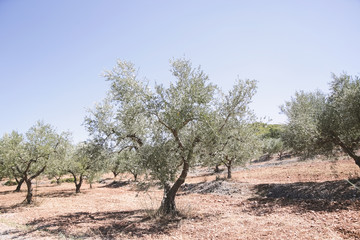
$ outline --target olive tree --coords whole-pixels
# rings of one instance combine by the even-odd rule
[[[134,176],[134,180],[137,181],[138,175],[144,172],[143,164],[140,159],[139,148],[143,146],[143,141],[146,137],[146,133],[148,130],[146,124],[148,120],[143,111],[142,110],[142,102],[138,101],[122,103],[121,107],[122,111],[115,110],[115,106],[117,106],[111,99],[111,93],[109,95],[103,102],[96,105],[94,110],[89,110],[91,116],[85,117],[85,124],[95,143],[101,146],[109,155],[107,163],[107,168],[113,173],[115,178],[120,173],[128,172]],[[129,92],[128,97],[135,92]]]
[[[216,110],[215,103],[219,102],[215,94],[216,87],[208,81],[208,76],[199,68],[193,68],[190,61],[183,59],[171,60],[171,72],[176,80],[167,87],[156,84],[151,88],[147,82],[140,80],[133,64],[128,62],[119,61],[112,71],[108,71],[105,75],[106,79],[112,84],[107,98],[101,105],[97,105],[85,121],[92,136],[99,143],[115,152],[120,152],[126,149],[133,149],[137,155],[142,161],[142,165],[150,171],[150,175],[159,180],[164,187],[164,194],[159,213],[164,214],[174,213],[176,209],[175,200],[176,194],[180,187],[185,181],[189,170],[193,163],[201,143],[207,142],[209,124]],[[224,120],[224,128],[230,121]]]
[[[288,117],[288,122],[285,127],[283,136],[285,144],[294,151],[299,154],[301,153],[304,157],[311,157],[318,153],[319,146],[319,138],[320,136],[318,127],[319,116],[323,111],[325,106],[326,96],[319,91],[309,92],[299,91],[301,92],[296,92],[294,97],[292,97],[290,101],[285,102],[285,104],[281,106],[281,111]]]
[[[355,153],[360,147],[360,78],[357,76],[353,77],[344,73],[339,76],[332,74],[333,80],[330,85],[330,93],[327,98],[325,107],[318,119],[317,127],[320,135],[320,139],[324,144],[325,150],[329,151],[339,147],[349,156],[354,160],[356,164],[360,167],[360,156]]]
[[[122,163],[123,165],[124,158],[121,157],[116,154],[111,154],[111,157],[109,157],[109,161],[107,169],[111,171],[113,173],[114,177],[114,179],[120,174],[123,172]]]
[[[86,142],[78,144],[73,150],[71,157],[67,161],[67,171],[73,176],[75,185],[75,192],[80,193],[81,188],[84,178],[87,178],[91,180],[97,176],[98,174],[102,173],[106,166],[107,155],[100,146],[91,142]]]
[[[340,148],[354,160],[356,164],[360,167],[360,157],[356,153],[360,146],[360,80],[358,76],[353,77],[343,73],[339,77],[333,74],[333,80],[330,85],[330,93],[326,96],[318,92],[312,93],[297,93],[293,99],[282,107],[282,111],[287,115],[289,122],[286,127],[287,143],[295,150],[305,153],[305,156],[316,154],[332,154],[335,150]]]
[[[17,172],[15,167],[12,163],[12,162],[7,159],[6,158],[5,152],[7,143],[7,136],[9,135],[4,135],[0,140],[0,179],[7,177],[7,178],[11,179],[15,179],[17,186],[14,192],[20,192],[22,184],[24,183],[24,180],[21,175]]]
[[[284,145],[284,144],[281,138],[264,138],[263,141],[263,153],[266,154],[267,158],[269,158],[274,154],[278,154],[279,159],[281,159],[284,151],[285,150]]]
[[[52,126],[39,121],[27,131],[25,135],[18,133],[14,131],[10,134],[5,134],[2,140],[3,148],[3,158],[7,166],[11,169],[13,169],[16,175],[23,179],[27,187],[27,192],[26,201],[29,205],[31,203],[33,194],[32,190],[32,180],[34,179],[44,172],[49,163],[53,158],[58,146],[61,142],[66,140],[63,136],[56,133]]]
[[[256,81],[252,80],[238,80],[231,91],[227,95],[219,94],[215,111],[212,112],[211,118],[207,120],[208,125],[207,132],[208,135],[205,141],[203,141],[203,149],[207,149],[207,153],[203,154],[203,160],[207,165],[211,164],[217,166],[223,163],[227,168],[227,178],[232,178],[232,168],[236,165],[244,165],[254,157],[255,159],[261,148],[261,143],[259,138],[256,134],[256,129],[253,124],[255,117],[249,108],[252,98],[256,92]]]
[[[66,137],[67,141],[61,141],[57,146],[56,150],[53,155],[52,159],[48,164],[46,170],[45,168],[45,173],[51,180],[51,178],[55,178],[58,185],[61,183],[61,177],[67,174],[68,173],[68,169],[69,161],[71,161],[72,153],[73,146],[69,139],[71,135],[70,133],[63,133],[64,137]]]

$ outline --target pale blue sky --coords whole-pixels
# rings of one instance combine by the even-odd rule
[[[183,57],[191,59],[194,65],[201,65],[212,81],[227,91],[238,77],[259,80],[257,95],[252,106],[258,117],[269,116],[274,123],[285,122],[285,117],[279,114],[279,106],[291,97],[296,90],[311,91],[317,89],[327,92],[331,72],[338,74],[344,71],[352,75],[360,75],[360,0],[320,1],[276,1],[184,0],[180,1],[120,0],[115,1],[67,0],[58,1],[40,0],[0,0],[0,135],[15,129],[23,133],[39,119],[53,125],[60,131],[69,130],[73,132],[75,141],[85,140],[88,136],[82,124],[87,109],[103,98],[109,85],[101,76],[102,71],[114,67],[116,59],[131,60],[140,70],[140,75],[145,76],[150,80],[166,84],[174,80],[169,73],[169,59]]]

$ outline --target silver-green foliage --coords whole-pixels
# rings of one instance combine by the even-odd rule
[[[291,101],[287,101],[285,104],[281,106],[281,111],[288,117],[288,122],[285,128],[283,137],[286,145],[297,153],[303,153],[307,158],[317,153],[319,136],[318,123],[320,114],[324,111],[326,96],[319,91],[307,93],[302,91],[295,93],[295,96],[291,98]]]
[[[76,192],[79,193],[82,184],[85,177],[90,181],[90,183],[104,171],[107,164],[106,162],[109,158],[107,152],[100,146],[91,142],[83,142],[85,143],[80,143],[76,146],[74,148],[72,152],[71,158],[68,158],[67,166],[66,167],[68,172],[71,173],[74,178],[74,182],[76,187]]]
[[[356,164],[360,167],[360,156],[356,155],[356,151],[360,148],[360,78],[357,76],[353,77],[344,73],[339,76],[333,75],[333,80],[331,83],[330,93],[327,99],[324,110],[319,117],[318,126],[318,130],[321,135],[321,139],[326,145],[326,150],[331,150],[335,147],[339,147],[346,153],[355,160]]]
[[[1,148],[1,159],[3,159],[4,165],[7,169],[7,172],[11,173],[15,176],[22,178],[25,182],[28,189],[27,202],[31,204],[32,198],[32,188],[31,181],[42,174],[51,161],[53,161],[56,156],[56,150],[62,142],[67,141],[66,134],[57,134],[53,127],[48,124],[39,121],[26,132],[26,134],[21,134],[15,131],[10,134],[5,134],[0,142]]]
[[[288,102],[282,107],[282,111],[287,115],[289,122],[287,126],[287,134],[286,143],[298,152],[302,152],[305,156],[309,156],[320,153],[323,154],[331,154],[335,150],[340,148],[351,157],[354,159],[356,164],[360,167],[360,157],[356,155],[356,151],[360,146],[360,80],[358,76],[353,77],[343,73],[339,76],[333,75],[333,80],[330,85],[330,93],[326,96],[318,92],[312,93],[303,93],[305,92],[296,93],[295,98]]]
[[[45,174],[50,178],[55,178],[58,184],[60,184],[60,178],[64,175],[68,174],[68,166],[71,160],[73,146],[70,140],[71,134],[69,133],[63,133],[64,139],[64,140],[59,142],[57,146],[56,150],[54,153],[51,161],[49,161],[45,170]]]
[[[263,139],[263,152],[264,154],[268,154],[270,156],[274,154],[278,154],[281,155],[281,152],[284,151],[284,145],[282,139],[278,138],[267,138]]]
[[[226,95],[220,92],[216,107],[212,112],[211,118],[207,119],[208,128],[206,132],[207,136],[207,140],[203,141],[204,149],[207,149],[202,160],[205,164],[215,166],[215,165],[224,164],[228,169],[228,178],[231,178],[231,168],[236,165],[243,165],[250,160],[257,156],[261,149],[261,144],[260,140],[256,134],[256,130],[252,124],[256,118],[249,108],[249,105],[256,91],[256,81],[252,80],[237,80],[237,81],[232,90]]]
[[[162,209],[166,213],[175,209],[175,194],[186,178],[189,168],[193,164],[199,149],[205,142],[209,142],[209,134],[215,135],[209,131],[209,126],[216,126],[218,131],[229,130],[228,125],[233,124],[235,120],[247,107],[248,101],[243,102],[241,94],[248,94],[244,92],[238,93],[243,83],[239,82],[223,103],[222,107],[216,106],[220,102],[215,93],[216,87],[208,81],[208,76],[199,68],[193,68],[190,61],[183,59],[171,60],[171,72],[176,80],[167,87],[156,84],[152,87],[145,81],[138,79],[137,72],[133,64],[128,62],[119,61],[114,69],[105,74],[106,79],[111,83],[109,94],[102,104],[97,105],[85,121],[87,127],[95,141],[110,150],[114,154],[118,154],[124,151],[131,151],[135,156],[126,160],[130,162],[134,160],[149,171],[150,175],[161,182],[164,187],[165,192]],[[220,123],[211,123],[219,119]]]

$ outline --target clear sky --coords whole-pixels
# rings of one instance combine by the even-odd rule
[[[139,69],[141,76],[145,76],[151,81],[166,84],[174,80],[170,74],[169,59],[183,57],[191,59],[194,65],[200,65],[209,76],[211,81],[225,90],[230,89],[237,77],[244,79],[248,78],[258,80],[258,90],[252,106],[258,117],[269,116],[274,124],[286,122],[285,116],[279,114],[279,107],[298,90],[312,91],[318,89],[327,92],[332,72],[338,74],[344,71],[352,75],[360,75],[360,0],[301,0],[297,1],[185,0],[178,1],[142,0],[64,0],[60,1],[38,0],[0,0],[0,135],[13,130],[24,132],[39,119],[51,124],[60,131],[71,130],[76,142],[87,139],[87,133],[82,125],[87,109],[92,107],[104,97],[109,85],[101,75],[104,70],[113,68],[117,59],[133,61]]]

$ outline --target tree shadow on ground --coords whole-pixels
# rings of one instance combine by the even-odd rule
[[[30,206],[28,205],[23,201],[23,202],[15,204],[8,206],[0,206],[0,213],[6,213],[11,212],[16,209],[17,210],[18,210],[25,206]]]
[[[314,182],[300,182],[280,184],[260,184],[255,186],[256,193],[260,196],[264,197],[273,198],[284,198],[298,200],[329,200],[338,201],[356,199],[360,199],[360,189],[355,188],[352,184],[345,180],[334,180],[336,181]],[[354,185],[360,185],[360,179],[356,179],[351,181]]]
[[[13,193],[19,193],[14,191],[16,189],[12,190],[4,191],[0,192],[0,195],[7,195]]]
[[[44,231],[53,235],[60,236],[64,236],[67,238],[85,238],[90,237],[98,239],[111,239],[121,237],[126,238],[126,236],[141,237],[153,234],[167,234],[170,229],[177,227],[181,219],[181,217],[152,219],[145,214],[144,210],[137,210],[135,211],[98,212],[93,213],[85,212],[79,212],[46,219],[42,218],[32,221],[27,224],[32,230],[22,233],[20,237],[25,237],[30,234],[37,231]]]
[[[315,182],[301,182],[282,184],[261,184],[254,186],[254,192],[257,196],[247,200],[247,207],[245,211],[251,212],[256,215],[263,215],[271,213],[280,207],[290,207],[291,211],[299,213],[310,211],[325,212],[333,212],[341,210],[360,210],[360,190],[355,187],[345,180],[335,180],[337,181]],[[360,179],[351,181],[356,185],[360,185]]]
[[[106,185],[101,187],[102,188],[118,188],[126,186],[130,184],[132,182],[128,181],[114,181]]]
[[[233,182],[222,179],[223,180],[214,180],[209,182],[189,183],[183,184],[181,187],[181,192],[177,195],[185,195],[194,193],[201,194],[206,194],[227,195],[239,194],[242,192],[242,188],[243,186],[248,184],[237,182]]]
[[[36,195],[37,197],[46,198],[64,198],[71,197],[77,195],[75,192],[75,188],[74,190],[62,190],[50,192],[41,193]]]

